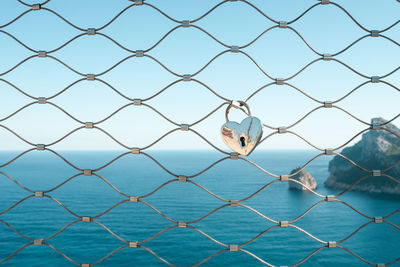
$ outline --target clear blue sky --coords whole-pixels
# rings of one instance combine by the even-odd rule
[[[365,34],[343,11],[332,5],[319,6],[291,25],[318,51],[325,53],[337,52]],[[292,31],[285,29],[273,29],[244,51],[252,56],[266,72],[275,77],[288,77],[317,57]],[[227,49],[196,28],[179,28],[149,53],[178,74],[192,73],[203,67],[213,56]],[[241,54],[228,53],[219,58],[196,77],[222,95],[230,99],[245,100],[253,91],[272,81],[264,76],[248,58]],[[245,45],[274,24],[242,2],[228,2],[196,24],[227,44]],[[108,35],[132,50],[145,49],[151,46],[177,24],[147,6],[132,7],[101,33]],[[201,118],[223,102],[203,87],[193,82],[178,83],[148,103],[176,122],[191,123]],[[177,79],[149,58],[132,58],[101,77],[122,92],[132,98],[146,98]],[[83,81],[52,101],[83,121],[96,121],[104,118],[123,105],[130,103],[99,82]],[[175,127],[146,107],[130,106],[100,126],[128,146],[145,146]],[[253,114],[266,123],[276,126],[284,126],[294,122],[318,105],[290,87],[274,85],[266,89],[249,102]],[[28,14],[10,26],[2,28],[33,49],[48,50],[56,48],[81,32],[71,27],[51,13],[41,10]],[[80,125],[50,105],[34,105],[2,123],[34,143],[50,143]],[[337,100],[365,80],[337,63],[320,61],[289,82],[316,98],[324,101]],[[97,36],[83,36],[52,55],[58,58],[82,73],[100,73],[130,54],[103,37]],[[35,58],[3,77],[34,96],[50,96],[81,77],[49,58]],[[323,147],[334,147],[340,145],[366,127],[339,110],[318,110],[293,129],[316,145]],[[385,75],[400,65],[400,47],[382,38],[368,37],[336,57],[367,76]],[[384,84],[368,84],[337,105],[368,122],[371,117],[381,116],[389,120],[400,112],[400,92]],[[52,9],[73,23],[83,28],[101,27],[131,2],[124,0],[52,0],[46,7]],[[381,30],[400,19],[400,2],[393,0],[351,0],[338,2],[366,28]],[[180,20],[197,18],[220,1],[147,0],[173,18]],[[54,149],[122,149],[119,145],[97,130],[81,130],[55,146]],[[275,20],[290,21],[317,1],[271,0],[250,0],[255,5]],[[0,73],[7,70],[32,53],[4,34],[0,34]],[[156,145],[152,149],[212,149],[209,145],[193,134],[185,132],[176,132]],[[24,96],[4,83],[0,83],[0,116],[4,117],[32,100]],[[222,109],[194,128],[219,147],[227,150],[220,139],[219,130],[224,121],[224,109]],[[259,149],[301,149],[310,147],[292,135],[278,135],[260,145]],[[0,15],[0,25],[5,24],[27,9],[15,0],[3,0]],[[0,147],[5,150],[22,150],[30,147],[6,131],[0,128]],[[383,33],[400,43],[400,24]],[[400,70],[384,80],[400,87]],[[240,121],[244,116],[236,112],[231,117]],[[394,123],[400,125],[399,118]],[[32,4],[37,1],[26,1]]]

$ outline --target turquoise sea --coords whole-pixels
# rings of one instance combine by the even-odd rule
[[[30,198],[0,216],[0,261],[6,258],[20,247],[30,242],[17,234],[3,223],[7,223],[26,236],[35,239],[49,237],[77,218],[72,215],[54,201],[45,198]],[[233,200],[242,199],[251,195],[273,179],[245,161],[228,159],[220,163],[192,180],[224,199]],[[77,222],[46,242],[77,263],[94,263],[125,244],[95,223]],[[170,218],[177,221],[194,221],[226,203],[218,199],[191,183],[173,182],[143,200]],[[219,242],[230,245],[246,243],[274,224],[248,209],[239,206],[222,208],[204,219],[191,225]],[[191,266],[225,248],[191,228],[171,228],[143,245],[167,261],[177,266]],[[107,167],[97,172],[119,190],[128,195],[145,195],[173,177],[144,155],[129,154],[119,159]],[[48,194],[80,216],[95,216],[105,211],[126,197],[119,194],[104,181],[95,176],[78,176]],[[323,245],[297,229],[289,227],[272,229],[252,242],[242,247],[268,263],[279,266],[296,264],[309,254]],[[22,185],[35,191],[43,191],[55,187],[78,172],[49,151],[32,151],[0,170],[16,180]],[[125,202],[96,220],[126,241],[144,241],[173,224],[143,203]],[[324,241],[338,241],[344,239],[370,220],[362,216],[344,204],[337,202],[324,202],[293,224]],[[279,221],[288,221],[296,218],[321,199],[312,193],[288,190],[288,182],[279,182],[271,185],[243,203],[270,218]],[[371,263],[389,263],[400,257],[400,230],[386,223],[377,224],[371,223],[340,244]],[[200,151],[149,151],[148,153],[173,173],[188,176],[199,172],[224,156],[218,152]],[[266,170],[278,174],[287,174],[296,167],[304,164],[318,153],[314,151],[256,151],[249,158]],[[400,208],[400,197],[365,193],[352,191],[338,197],[361,212],[371,217],[387,215]],[[28,246],[2,265],[7,266],[75,266],[49,246]],[[167,266],[145,249],[128,247],[117,252],[97,266]],[[369,266],[348,252],[339,248],[325,248],[305,261],[301,266]],[[57,151],[66,159],[82,169],[94,169],[103,165],[120,155],[123,151],[93,152]],[[226,251],[206,262],[202,266],[265,266],[257,260],[244,252],[232,252]],[[0,174],[0,212],[30,194],[4,176]],[[315,178],[319,185],[316,191],[324,195],[334,194],[340,191],[325,188],[323,182],[328,175],[328,163],[332,156],[323,156],[314,161],[306,168]],[[20,152],[0,152],[1,165],[16,156]],[[400,225],[400,212],[386,219],[394,224]],[[391,266],[400,266],[399,261]]]

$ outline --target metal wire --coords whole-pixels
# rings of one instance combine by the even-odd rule
[[[371,130],[387,131],[399,139],[400,136],[383,126],[398,118],[400,114],[380,125],[373,125],[360,119],[337,105],[353,93],[369,83],[382,83],[398,91],[400,88],[383,79],[399,70],[400,66],[387,74],[372,77],[362,74],[345,63],[335,58],[366,38],[380,37],[400,47],[400,43],[382,34],[400,23],[400,19],[382,30],[370,30],[357,21],[345,8],[334,2],[324,0],[316,2],[293,20],[285,22],[275,20],[247,0],[227,0],[220,2],[198,18],[187,21],[181,21],[173,18],[152,4],[138,0],[127,6],[108,22],[99,28],[85,29],[74,24],[50,8],[45,7],[51,0],[34,5],[28,4],[21,0],[16,1],[30,8],[0,27],[0,33],[9,37],[34,54],[26,58],[0,75],[4,76],[35,57],[44,57],[57,62],[81,77],[53,95],[46,97],[35,97],[3,78],[0,81],[10,86],[33,101],[4,117],[0,118],[0,122],[6,121],[30,106],[38,104],[46,104],[61,111],[67,116],[81,125],[54,141],[47,144],[34,144],[1,123],[1,127],[32,147],[9,161],[0,165],[0,176],[9,180],[30,194],[0,213],[2,215],[10,211],[18,205],[35,197],[44,197],[50,199],[76,218],[54,234],[40,239],[33,239],[24,235],[4,220],[0,219],[0,223],[11,229],[28,242],[4,259],[0,260],[0,264],[5,262],[27,247],[34,245],[46,245],[74,264],[80,266],[91,266],[99,264],[120,250],[127,248],[142,248],[166,264],[172,266],[176,266],[143,245],[174,228],[187,228],[200,234],[222,247],[221,250],[193,265],[198,266],[218,255],[229,251],[243,252],[268,266],[275,266],[243,248],[275,228],[294,228],[322,245],[322,246],[291,266],[298,266],[320,251],[327,248],[340,248],[367,264],[376,265],[342,245],[347,240],[372,223],[385,223],[400,231],[400,226],[388,221],[390,217],[398,213],[400,209],[380,217],[370,217],[338,198],[366,179],[388,179],[400,185],[400,180],[387,174],[387,172],[398,165],[400,161],[381,171],[377,178],[376,171],[366,169],[342,154],[336,152],[365,132]],[[244,55],[257,66],[262,73],[273,81],[254,91],[244,102],[250,101],[261,91],[273,85],[286,85],[314,101],[319,105],[296,121],[286,127],[283,133],[280,128],[265,123],[264,126],[275,131],[264,138],[262,142],[277,134],[284,133],[294,135],[322,153],[316,155],[294,173],[287,175],[280,175],[272,173],[246,158],[225,151],[213,144],[192,127],[202,122],[231,101],[204,83],[194,78],[218,58],[229,53],[239,53]],[[241,50],[252,45],[264,35],[273,30],[279,30],[283,28],[289,30],[296,34],[318,57],[292,75],[286,78],[277,78],[270,75],[247,53]],[[337,52],[330,54],[324,54],[314,49],[292,25],[313,9],[325,4],[329,4],[345,13],[358,27],[367,33]],[[227,49],[213,57],[208,63],[188,77],[176,73],[152,56],[148,54],[172,33],[185,27],[199,30]],[[183,130],[193,133],[219,152],[226,155],[199,172],[183,176],[168,169],[145,151],[167,136],[179,130]],[[194,24],[229,2],[242,2],[276,25],[265,30],[253,40],[240,46],[234,46],[222,42],[202,28]],[[153,9],[177,25],[160,38],[155,44],[144,50],[135,50],[125,47],[109,36],[100,31],[113,24],[126,10],[141,7]],[[199,84],[222,101],[217,107],[198,120],[189,124],[185,127],[166,116],[146,102],[155,98],[175,84],[188,81]],[[227,200],[207,189],[194,179],[225,160],[241,160],[253,166],[266,175],[273,178],[255,192],[240,200]],[[147,57],[154,61],[178,79],[166,86],[156,93],[143,99],[134,98],[126,95],[99,77],[111,71],[126,60],[132,60],[136,57]],[[61,95],[74,86],[86,80],[102,83],[129,102],[97,122],[85,122],[73,116],[63,108],[50,101]],[[138,148],[125,145],[99,126],[122,110],[132,106],[142,106],[150,109],[175,127],[151,143]],[[90,264],[78,263],[60,251],[48,242],[73,225],[82,221],[96,224],[121,242],[121,246],[104,257]],[[328,149],[315,146],[305,138],[290,130],[311,114],[323,108],[336,108],[368,127],[340,146]],[[343,96],[334,101],[323,101],[315,98],[288,82],[315,63],[322,60],[326,60],[340,64],[366,80]],[[43,191],[36,191],[25,186],[1,170],[33,150],[45,150],[54,154],[78,172],[53,188]],[[149,158],[164,171],[175,178],[160,185],[144,195],[138,196],[131,196],[121,191],[98,172],[131,153]],[[224,204],[198,218],[184,223],[169,217],[145,200],[169,184],[184,182],[201,189]],[[85,35],[96,35],[106,38],[122,49],[132,54],[100,73],[96,74],[85,74],[63,62],[50,54],[60,50]],[[50,147],[63,141],[76,132],[84,129],[96,130],[102,132],[122,147],[128,150],[102,166],[89,170],[83,169],[73,164]],[[48,51],[42,51],[34,49],[19,40],[4,29],[29,13],[39,11],[53,14],[70,26],[82,32],[60,46]],[[240,207],[251,211],[262,218],[274,224],[248,241],[238,245],[233,245],[222,243],[206,233],[196,228],[195,224],[223,209],[232,207]],[[94,217],[86,217],[71,210],[50,194],[72,180],[85,175],[94,176],[125,198]],[[276,218],[271,218],[244,203],[275,183],[289,181],[299,184],[321,199],[300,215],[288,221],[281,221]],[[329,196],[322,195],[296,180],[291,179],[318,158],[326,155],[337,155],[366,173],[342,192]],[[129,202],[135,202],[146,206],[166,220],[175,224],[142,241],[127,241],[97,220],[118,206]],[[369,220],[343,239],[335,242],[324,241],[294,224],[320,205],[326,205],[326,202],[337,202],[350,208],[355,212]],[[400,261],[400,258],[386,264],[388,266]]]

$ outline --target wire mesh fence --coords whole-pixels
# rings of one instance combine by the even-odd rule
[[[33,54],[1,74],[3,77],[34,58],[42,58],[55,61],[81,77],[53,95],[42,97],[33,96],[5,79],[0,78],[1,82],[7,84],[32,101],[6,116],[0,119],[0,123],[6,121],[32,105],[47,105],[59,110],[81,125],[50,143],[40,144],[33,143],[3,124],[1,127],[32,147],[7,162],[1,163],[0,168],[13,164],[20,157],[35,150],[46,151],[54,154],[78,172],[50,190],[40,191],[24,186],[15,178],[0,170],[0,174],[30,194],[8,208],[0,212],[0,216],[10,211],[22,203],[32,198],[48,198],[55,202],[67,212],[77,218],[51,236],[35,239],[25,235],[0,218],[0,222],[14,231],[28,242],[0,261],[4,263],[29,246],[41,245],[50,247],[70,262],[83,267],[97,265],[122,249],[135,248],[144,250],[166,264],[174,267],[174,262],[168,262],[145,244],[173,228],[189,228],[220,246],[220,250],[194,265],[198,266],[225,252],[239,252],[247,254],[265,265],[275,266],[245,248],[246,246],[276,228],[294,228],[320,243],[320,247],[291,266],[296,266],[305,262],[315,254],[326,248],[338,248],[346,251],[361,261],[374,266],[387,266],[400,262],[400,257],[390,262],[382,263],[371,262],[345,247],[345,241],[370,224],[379,223],[387,224],[399,230],[400,226],[390,221],[390,217],[399,212],[400,208],[390,213],[375,217],[368,216],[339,198],[361,182],[372,177],[386,178],[400,185],[399,177],[392,177],[386,173],[399,164],[399,162],[383,170],[371,170],[359,165],[350,158],[342,155],[339,151],[359,136],[368,131],[386,131],[400,139],[398,134],[384,126],[398,118],[400,114],[381,124],[373,124],[363,120],[337,105],[363,86],[372,83],[382,83],[400,92],[398,87],[385,79],[399,70],[400,66],[388,73],[380,76],[368,76],[358,71],[336,57],[366,38],[382,38],[400,47],[400,43],[384,34],[398,24],[400,20],[380,30],[366,28],[338,3],[327,0],[318,1],[291,21],[277,21],[249,1],[243,0],[226,0],[218,3],[198,18],[180,21],[165,13],[150,1],[135,0],[104,25],[97,28],[83,28],[70,22],[67,14],[59,14],[46,6],[51,0],[32,5],[19,0],[20,4],[26,6],[26,11],[0,27],[0,33],[8,36]],[[219,57],[229,53],[239,53],[247,57],[271,82],[254,91],[244,102],[257,97],[258,93],[273,85],[285,85],[299,92],[319,105],[295,122],[285,127],[277,127],[266,124],[262,125],[274,131],[260,140],[263,142],[275,135],[284,134],[293,135],[320,152],[312,158],[293,174],[281,175],[270,172],[247,158],[218,147],[197,131],[193,127],[201,123],[217,111],[231,104],[232,100],[219,94],[217,90],[210,87],[196,77]],[[261,67],[253,57],[242,49],[249,47],[268,32],[277,28],[283,28],[294,32],[317,57],[289,77],[274,77]],[[302,17],[319,5],[333,5],[349,17],[365,34],[337,52],[329,54],[320,52],[313,48],[293,26],[297,21],[301,21]],[[172,33],[181,28],[191,28],[202,32],[227,50],[216,55],[197,71],[191,74],[178,74],[149,53]],[[183,175],[168,169],[147,151],[161,140],[177,131],[192,132],[214,149],[222,153],[223,157],[197,173]],[[273,23],[273,26],[265,30],[249,43],[240,46],[224,43],[204,29],[196,24],[229,2],[242,2]],[[249,196],[236,200],[226,199],[212,192],[193,179],[203,174],[222,162],[227,160],[245,161],[274,179]],[[123,13],[132,8],[140,9],[142,5],[154,10],[177,25],[146,50],[138,50],[126,47],[106,34],[102,31],[114,23]],[[174,85],[183,82],[197,83],[220,99],[219,106],[202,118],[190,124],[181,124],[168,117],[147,102],[155,98]],[[177,79],[156,93],[143,99],[129,97],[101,77],[124,62],[136,57],[146,57],[154,61]],[[83,81],[95,81],[105,85],[122,98],[130,101],[101,120],[90,122],[83,121],[69,113],[67,110],[51,101]],[[139,147],[133,147],[120,141],[101,127],[102,124],[129,106],[141,106],[151,110],[176,127],[152,142]],[[130,195],[120,190],[98,172],[129,154],[139,154],[148,158],[174,178],[160,185],[144,195]],[[51,240],[73,225],[80,222],[95,224],[104,229],[117,239],[121,241],[123,245],[97,261],[90,263],[77,262],[51,244]],[[170,183],[185,183],[199,188],[220,201],[221,206],[192,221],[179,221],[169,217],[145,200]],[[221,209],[238,206],[247,209],[275,225],[242,244],[228,244],[220,242],[196,227],[196,223],[200,222]],[[305,91],[291,84],[290,81],[318,61],[328,61],[342,65],[365,80],[342,97],[332,101],[325,101],[312,97]],[[52,192],[79,176],[93,176],[104,182],[125,199],[95,216],[88,217],[83,214],[76,213],[52,196]],[[357,133],[345,143],[333,148],[318,147],[291,129],[313,113],[321,109],[336,109],[345,113],[365,126],[365,129]],[[72,163],[60,153],[51,148],[75,133],[84,129],[98,130],[127,151],[107,163],[94,169],[84,169]],[[293,182],[301,185],[313,194],[321,199],[299,216],[287,221],[282,221],[277,218],[272,218],[247,205],[246,201],[252,198],[272,185],[280,182],[284,183]],[[53,55],[80,38],[89,35],[96,35],[109,40],[131,54],[100,73],[82,73],[76,68],[68,65]],[[31,12],[50,13],[81,33],[58,47],[48,51],[35,50],[8,32],[6,28]],[[322,195],[293,178],[319,157],[335,154],[366,173],[342,192],[333,195]],[[127,240],[115,233],[110,228],[97,220],[125,202],[135,202],[148,207],[173,225],[144,240]],[[338,202],[348,207],[361,216],[365,217],[368,221],[341,240],[323,240],[294,224],[324,202]]]

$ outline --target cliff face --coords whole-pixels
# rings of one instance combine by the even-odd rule
[[[362,135],[362,139],[352,147],[348,147],[342,150],[341,154],[347,157],[359,165],[369,170],[384,170],[400,161],[400,138],[384,130],[375,131],[371,130]],[[328,187],[339,188],[344,189],[367,174],[339,156],[335,156],[329,163],[329,169],[330,175],[324,184]],[[357,190],[380,193],[400,194],[400,185],[386,177],[369,177],[352,188]],[[400,178],[400,164],[399,164],[385,173],[399,180]],[[389,123],[382,127],[400,135],[400,129]],[[381,118],[374,118],[371,123],[381,124],[387,121]]]

